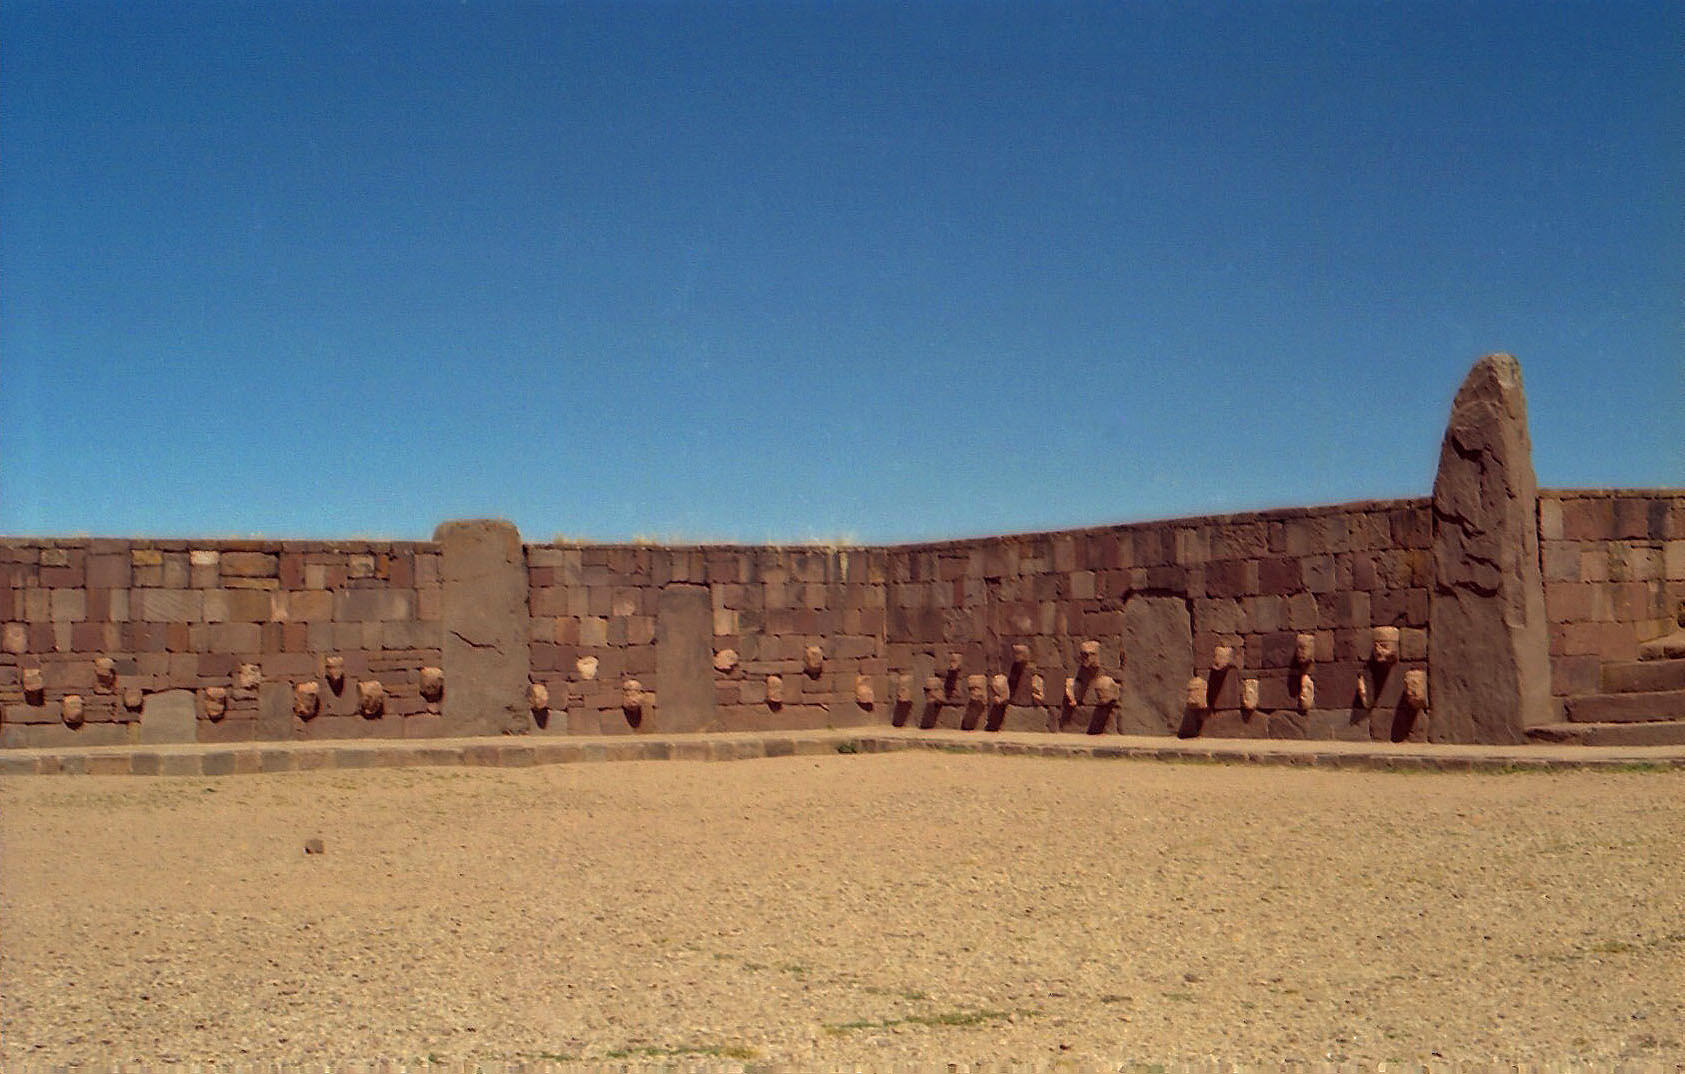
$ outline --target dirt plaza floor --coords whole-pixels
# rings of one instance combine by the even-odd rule
[[[1241,1063],[1617,1063],[1667,1069],[1685,1065],[1685,771],[1407,773],[918,753],[733,761],[303,772],[221,778],[23,777],[0,779],[0,1064],[10,1069],[77,1062],[468,1062],[709,1064],[720,1069],[892,1069],[903,1063],[1142,1070],[1213,1058]]]

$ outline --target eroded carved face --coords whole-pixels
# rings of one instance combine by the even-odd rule
[[[1396,663],[1399,658],[1400,630],[1396,627],[1390,626],[1380,626],[1373,629],[1371,633],[1371,660],[1378,665],[1390,665]]]
[[[1403,693],[1406,704],[1413,710],[1419,712],[1427,707],[1428,699],[1428,682],[1426,670],[1414,669],[1405,674]]]
[[[593,681],[597,675],[599,667],[599,658],[592,656],[584,656],[576,660],[576,670],[582,681]]]
[[[313,682],[302,682],[294,686],[292,708],[294,715],[301,719],[308,720],[314,718],[318,713],[320,704],[318,683]]]
[[[1213,671],[1226,671],[1234,665],[1234,647],[1226,645],[1218,645],[1214,647],[1211,666]]]
[[[1315,663],[1315,634],[1302,633],[1295,636],[1295,644],[1294,661],[1297,666],[1306,667]]]
[[[1315,681],[1308,675],[1300,677],[1298,691],[1298,708],[1301,713],[1307,713],[1314,707],[1316,696]]]
[[[340,656],[331,655],[324,658],[323,667],[323,674],[330,687],[337,691],[343,687],[345,679],[344,659]]]
[[[1191,711],[1203,711],[1207,704],[1207,684],[1203,678],[1196,676],[1189,679],[1186,685],[1185,700],[1185,707]]]
[[[998,705],[1007,703],[1010,698],[1010,684],[1007,675],[998,673],[990,679],[990,689],[991,701]]]
[[[1013,666],[1021,668],[1027,666],[1031,659],[1031,650],[1027,644],[1014,644],[1011,650]]]
[[[550,697],[548,687],[545,683],[529,683],[527,690],[527,704],[530,711],[540,713],[548,711],[550,704]]]
[[[213,721],[219,720],[225,716],[227,711],[227,689],[219,686],[214,686],[203,689],[203,704],[205,715]]]
[[[1118,683],[1112,676],[1102,675],[1096,678],[1094,685],[1096,702],[1101,705],[1114,705],[1120,700],[1120,687]]]
[[[21,683],[24,693],[32,695],[40,695],[44,690],[44,679],[42,670],[38,668],[24,668],[21,673]]]
[[[114,659],[102,655],[94,660],[94,667],[96,688],[103,692],[110,692],[115,688],[117,676],[116,663]]]
[[[823,649],[817,645],[810,645],[804,648],[803,659],[804,671],[811,676],[816,676],[821,672],[824,662],[824,656]]]
[[[142,709],[144,702],[144,694],[141,688],[137,686],[126,687],[123,693],[122,698],[125,709],[131,712],[138,712]]]
[[[260,664],[252,663],[242,663],[237,666],[233,678],[235,688],[250,690],[255,689],[261,684],[262,676]]]
[[[871,682],[867,676],[861,675],[856,678],[854,693],[856,704],[863,708],[871,708],[875,703],[875,692]]]
[[[429,666],[420,669],[418,684],[419,691],[423,699],[430,702],[436,702],[441,699],[444,691],[444,674],[442,668]]]
[[[1044,675],[1036,674],[1031,677],[1030,692],[1032,703],[1037,704],[1043,704],[1046,700]]]
[[[783,677],[779,675],[773,674],[767,676],[765,680],[766,692],[766,699],[768,704],[777,705],[783,703],[785,694]]]
[[[68,727],[75,728],[81,726],[85,718],[85,710],[83,698],[79,695],[71,694],[63,697],[61,701],[61,714],[62,722]]]
[[[1243,682],[1241,694],[1241,708],[1247,711],[1255,711],[1259,705],[1259,680],[1255,679],[1247,679]]]
[[[1100,642],[1091,640],[1081,643],[1079,659],[1081,669],[1085,671],[1098,671],[1100,664]]]
[[[896,683],[896,701],[900,704],[910,703],[912,699],[912,678],[910,674],[902,673],[897,676]]]
[[[975,674],[967,677],[967,695],[970,702],[983,705],[987,699],[987,676],[979,674]]]
[[[924,689],[924,695],[926,704],[939,705],[943,702],[945,689],[943,680],[936,676],[930,676],[925,680]]]
[[[645,693],[640,681],[633,679],[627,679],[622,682],[622,710],[628,712],[635,712],[641,710],[646,700]]]
[[[957,652],[950,652],[948,660],[948,671],[951,673],[957,673],[962,670],[963,664],[963,657],[961,653]]]
[[[722,674],[728,674],[735,670],[738,666],[740,658],[736,649],[726,648],[716,652],[712,663],[716,671]]]
[[[384,709],[384,688],[379,680],[362,680],[357,683],[359,713],[368,719],[381,715]]]

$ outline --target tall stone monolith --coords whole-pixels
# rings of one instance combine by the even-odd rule
[[[1435,578],[1430,603],[1428,734],[1431,741],[1505,743],[1522,742],[1527,727],[1552,722],[1548,634],[1539,557],[1536,484],[1519,362],[1509,355],[1492,355],[1478,360],[1457,392],[1443,442],[1432,500]]]
[[[532,726],[526,702],[530,671],[528,584],[523,545],[515,525],[501,520],[447,521],[436,528],[434,539],[441,547],[443,654],[445,686],[442,709],[449,734],[479,735],[524,732]]]

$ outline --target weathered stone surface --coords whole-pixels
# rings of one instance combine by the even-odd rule
[[[236,688],[246,690],[256,689],[262,682],[261,666],[255,663],[244,662],[237,665],[233,677],[233,683]]]
[[[1181,725],[1184,713],[1182,703],[1189,672],[1195,667],[1191,619],[1187,602],[1178,596],[1134,595],[1126,601],[1123,611],[1122,650],[1127,656],[1121,671],[1121,700],[1117,717],[1119,732],[1130,734],[1172,734]]]
[[[205,687],[202,693],[204,714],[209,719],[213,721],[221,720],[227,713],[227,703],[228,697],[227,688],[219,686]]]
[[[547,685],[540,683],[529,683],[527,691],[527,703],[529,710],[536,714],[548,712],[550,705],[550,697]]]
[[[864,675],[860,675],[856,677],[854,694],[857,706],[863,709],[872,709],[875,704],[875,691],[869,677]]]
[[[1184,710],[1198,712],[1206,709],[1207,699],[1207,685],[1204,678],[1195,676],[1188,679],[1185,687],[1184,700]]]
[[[383,684],[378,680],[365,679],[357,682],[358,708],[359,714],[366,718],[374,718],[383,714],[385,705],[385,694]]]
[[[737,669],[740,659],[738,652],[734,649],[724,648],[715,653],[713,664],[716,671],[722,674],[729,674]]]
[[[784,700],[784,685],[782,675],[772,674],[765,677],[765,697],[767,705],[774,707],[782,704]]]
[[[1428,675],[1420,669],[1413,669],[1405,673],[1403,691],[1403,702],[1411,711],[1418,712],[1426,708],[1428,703]]]
[[[497,520],[447,521],[436,529],[433,539],[441,545],[443,665],[452,685],[441,706],[452,734],[477,735],[527,731],[533,723],[523,701],[530,673],[528,591],[524,553],[518,531],[511,523]]]
[[[1399,628],[1391,626],[1374,627],[1371,633],[1371,662],[1377,665],[1394,665],[1399,659],[1400,634]]]
[[[424,700],[430,702],[437,702],[442,699],[444,692],[444,677],[442,668],[430,666],[425,666],[420,669],[418,680],[418,691]]]
[[[116,661],[106,656],[101,656],[94,659],[95,687],[97,692],[106,693],[114,692],[117,680]]]
[[[332,691],[337,693],[343,690],[345,680],[344,657],[337,655],[327,655],[323,661],[323,670],[324,678]]]
[[[660,589],[655,637],[656,653],[656,683],[659,701],[653,728],[647,720],[644,728],[667,732],[703,731],[715,727],[717,716],[713,641],[713,610],[709,587],[700,584],[672,583]]]
[[[137,741],[142,744],[157,744],[191,742],[197,741],[197,700],[193,690],[177,689],[147,695],[143,701]]]
[[[599,659],[594,656],[584,656],[575,661],[576,671],[582,681],[591,681],[595,679],[599,668]]]
[[[282,682],[264,682],[258,688],[258,713],[255,737],[264,740],[284,740],[292,737],[293,707],[297,688]],[[314,681],[299,686],[308,685],[312,692],[312,702],[318,686]]]
[[[76,694],[68,694],[61,699],[61,719],[65,726],[72,728],[80,727],[85,719],[85,708],[83,698]]]
[[[1549,644],[1537,533],[1537,493],[1519,362],[1506,355],[1491,355],[1477,362],[1456,394],[1442,447],[1432,500],[1435,580],[1430,605],[1429,666],[1435,711],[1429,735],[1433,741],[1505,743],[1523,742],[1526,728],[1551,722]]]
[[[804,648],[803,657],[803,668],[805,673],[812,677],[816,677],[822,672],[824,664],[824,651],[819,645],[809,645]]]
[[[1241,695],[1241,708],[1246,711],[1255,711],[1259,706],[1259,695],[1260,689],[1259,680],[1255,678],[1250,678],[1243,681]]]

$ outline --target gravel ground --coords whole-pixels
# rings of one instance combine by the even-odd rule
[[[831,1069],[939,1062],[1148,1069],[1212,1056],[1231,1061],[1605,1062],[1685,1066],[1685,772],[1408,774],[917,753],[720,762],[651,762],[520,769],[418,769],[208,778],[24,777],[0,782],[0,1061],[10,1068],[77,1061],[598,1060]]]

